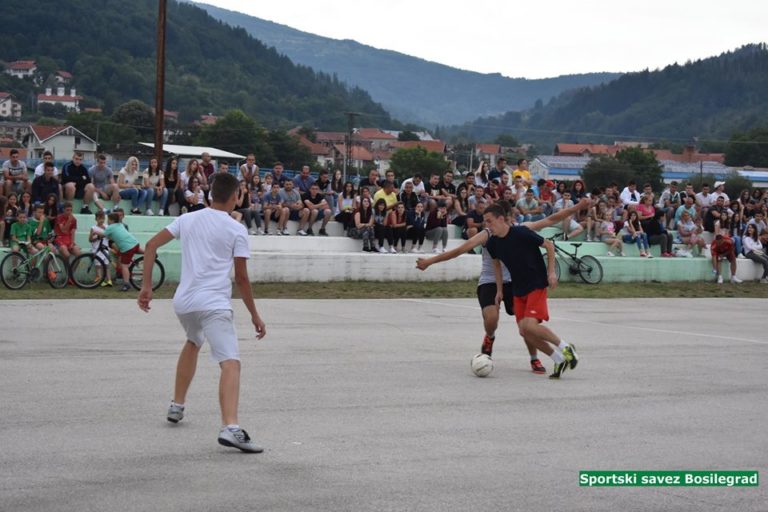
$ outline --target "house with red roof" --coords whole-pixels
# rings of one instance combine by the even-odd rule
[[[47,150],[52,152],[55,159],[69,159],[75,151],[82,152],[86,161],[94,161],[97,150],[97,145],[95,141],[73,126],[60,126],[30,125],[30,134],[25,138],[25,143],[30,159],[42,159],[43,153]]]
[[[37,70],[36,62],[32,60],[23,60],[8,63],[4,72],[9,75],[24,79],[34,77],[34,75]]]
[[[502,156],[501,147],[499,144],[475,144],[475,154],[477,158],[481,160],[485,160],[489,161],[491,167],[495,166],[497,159]]]
[[[380,150],[385,148],[391,142],[397,141],[397,137],[390,133],[381,130],[377,128],[357,128],[353,135],[354,140],[360,141],[371,150]]]
[[[38,107],[43,104],[49,104],[53,105],[57,104],[61,104],[69,110],[76,112],[80,112],[79,102],[83,99],[82,96],[77,96],[75,88],[71,88],[69,96],[65,92],[65,88],[61,86],[57,88],[55,94],[51,87],[46,88],[45,93],[38,94],[37,99]]]
[[[423,148],[429,152],[434,152],[444,154],[446,149],[446,143],[440,140],[422,140],[418,141],[396,141],[389,144],[389,147],[396,149],[411,149],[417,147]]]
[[[22,112],[22,106],[20,102],[15,101],[10,93],[6,92],[0,92],[0,118],[16,119],[17,120],[21,118]]]

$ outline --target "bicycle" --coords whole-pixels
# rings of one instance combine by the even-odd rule
[[[110,250],[106,247],[102,247],[94,253],[84,253],[73,260],[71,267],[72,279],[77,286],[84,289],[92,289],[100,286],[109,275]],[[132,262],[129,267],[129,281],[134,289],[140,290],[143,282],[144,260],[143,255],[139,254]],[[156,290],[164,283],[165,271],[162,262],[156,258],[152,275],[152,289]]]
[[[578,257],[578,249],[583,243],[570,243],[574,249],[573,254],[555,244],[558,234],[549,238],[553,243],[556,255],[555,264],[555,273],[559,282],[561,274],[559,260],[563,260],[568,266],[568,272],[572,275],[578,275],[585,284],[599,284],[603,278],[603,269],[601,264],[594,256],[588,255]]]
[[[33,255],[29,255],[24,247],[23,251],[9,253],[5,256],[0,264],[0,279],[8,289],[19,290],[32,281],[38,281],[44,276],[52,288],[59,289],[66,287],[69,276],[68,267],[62,258],[52,250],[51,243],[54,237],[53,233],[48,241],[40,251]]]

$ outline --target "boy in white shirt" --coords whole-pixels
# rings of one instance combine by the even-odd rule
[[[184,417],[185,398],[195,372],[199,351],[205,340],[211,345],[211,357],[220,364],[221,371],[219,389],[222,423],[218,438],[219,444],[240,449],[245,452],[260,453],[263,449],[252,442],[246,431],[240,428],[237,417],[239,400],[240,362],[237,338],[234,326],[231,299],[232,284],[229,275],[234,263],[235,281],[243,301],[251,316],[257,339],[263,338],[266,333],[265,325],[255,307],[246,264],[250,254],[247,229],[230,217],[237,200],[238,180],[229,173],[218,175],[212,186],[212,207],[178,217],[146,244],[144,259],[144,283],[138,298],[139,308],[149,312],[152,297],[151,280],[157,249],[175,238],[180,240],[182,251],[182,268],[180,282],[173,299],[175,313],[186,332],[187,339],[178,359],[174,397],[167,414],[167,420],[176,423]]]

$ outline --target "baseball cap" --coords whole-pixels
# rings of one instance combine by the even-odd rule
[[[718,181],[714,183],[714,188],[717,188],[726,184],[725,183],[724,181]]]

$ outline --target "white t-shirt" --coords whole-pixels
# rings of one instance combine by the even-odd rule
[[[230,274],[236,257],[249,258],[248,234],[245,226],[234,220],[225,212],[210,207],[199,211],[178,216],[166,229],[176,238],[180,240],[182,251],[182,265],[180,281],[173,300],[174,307],[176,314],[184,314],[189,312],[232,309],[231,301],[232,285]]]

